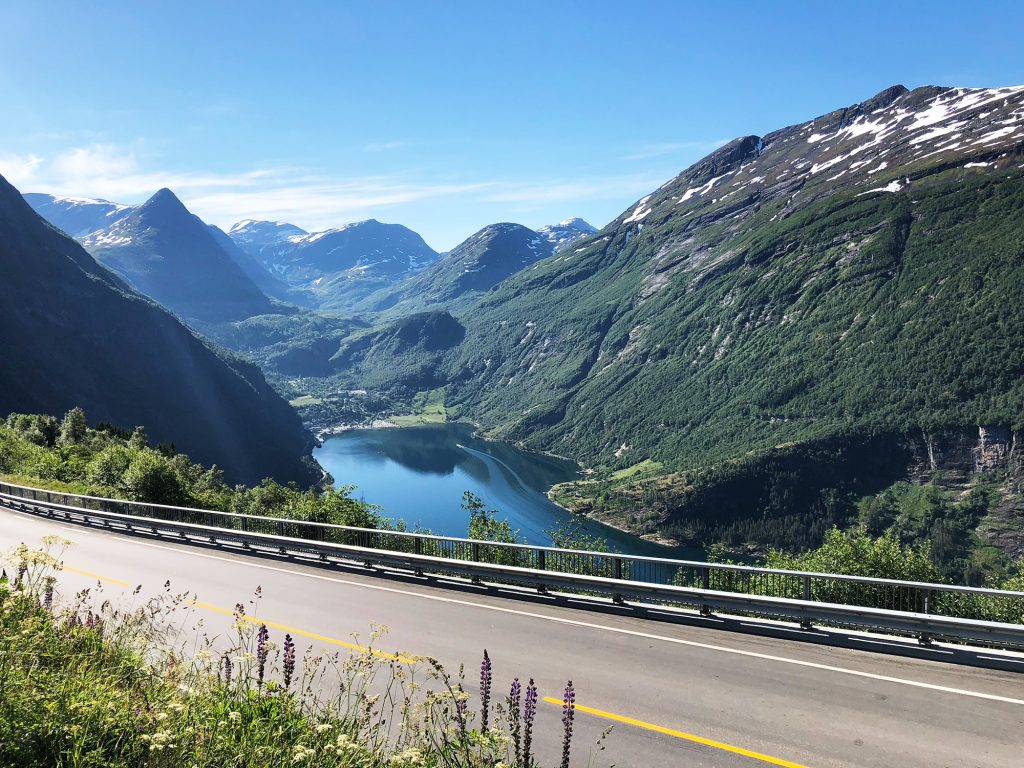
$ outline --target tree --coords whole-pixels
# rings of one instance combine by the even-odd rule
[[[554,547],[562,549],[568,549],[584,551],[609,552],[608,542],[605,538],[586,532],[586,519],[581,515],[573,514],[568,521],[563,522],[548,532]]]
[[[132,459],[132,452],[122,444],[113,444],[106,447],[96,455],[89,463],[87,469],[87,478],[90,483],[111,488],[116,488],[120,486]]]
[[[377,507],[350,497],[350,493],[356,486],[348,485],[340,488],[331,488],[319,494],[312,492],[306,494],[312,501],[309,517],[310,521],[365,528],[378,528],[380,521]]]
[[[174,505],[187,502],[187,494],[174,467],[168,459],[154,452],[148,450],[136,453],[124,474],[123,486],[130,498],[137,501]]]
[[[58,442],[63,445],[74,445],[83,442],[86,436],[88,428],[85,411],[81,408],[76,406],[67,412],[64,417],[61,426]]]
[[[144,426],[137,426],[133,432],[129,440],[129,447],[135,450],[141,450],[149,447],[149,440],[146,432]]]
[[[485,507],[484,502],[477,496],[470,491],[466,491],[462,498],[461,508],[467,511],[470,517],[468,532],[468,538],[501,543],[519,543],[518,532],[513,530],[507,519],[498,520],[496,511]]]

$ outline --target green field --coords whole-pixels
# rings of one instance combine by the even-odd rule
[[[445,406],[445,392],[443,388],[417,392],[412,401],[412,413],[390,416],[387,420],[399,426],[415,426],[425,424],[434,424],[445,423],[448,419],[448,412]]]

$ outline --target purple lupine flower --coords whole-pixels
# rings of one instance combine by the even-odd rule
[[[283,649],[283,675],[285,689],[289,688],[294,674],[296,657],[295,654],[295,644],[290,634],[286,634]]]
[[[228,687],[230,687],[232,680],[232,674],[233,666],[229,656],[226,652],[222,657],[222,664],[225,682]]]
[[[258,685],[262,688],[265,676],[265,671],[269,650],[268,646],[269,640],[269,630],[265,624],[261,624],[257,636],[257,644],[256,653],[258,670]]]
[[[54,593],[54,581],[53,577],[47,578],[47,580],[43,598],[43,605],[48,612],[52,609]]]
[[[483,653],[483,659],[481,664],[480,679],[481,701],[481,729],[484,733],[488,730],[489,718],[489,708],[491,695],[492,677],[492,665],[486,648]]]
[[[240,602],[235,604],[234,613],[237,617],[245,616],[246,613],[244,604]]]
[[[513,744],[515,764],[518,766],[522,764],[521,743],[521,685],[517,676],[512,682],[508,698],[508,709],[509,729]]]
[[[573,724],[575,709],[575,694],[572,681],[568,680],[563,696],[563,706],[562,721],[564,729],[561,768],[569,768],[570,751],[573,731]]]
[[[523,711],[523,745],[522,764],[523,768],[528,768],[531,764],[531,759],[530,752],[532,744],[532,733],[534,720],[536,715],[538,698],[537,689],[533,679],[531,677],[526,690]]]
[[[19,564],[15,580],[13,586],[17,589],[21,588],[27,575],[28,567],[26,563],[22,561]]]

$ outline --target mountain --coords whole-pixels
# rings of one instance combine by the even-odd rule
[[[310,306],[311,298],[307,292],[292,288],[281,279],[270,273],[263,265],[247,252],[240,248],[230,236],[218,227],[214,225],[206,225],[218,244],[242,270],[249,279],[267,296],[287,302],[295,303],[301,306]]]
[[[79,244],[44,221],[6,180],[0,177],[0,316],[0,412],[43,412],[59,415],[79,404],[94,422],[104,421],[128,428],[143,424],[154,442],[172,442],[194,460],[222,467],[230,482],[254,483],[267,476],[308,485],[321,477],[308,456],[313,441],[287,403],[270,388],[256,367],[235,357],[221,356],[161,307],[129,288],[125,282],[99,265]]]
[[[735,139],[637,202],[601,231],[507,278],[455,315],[467,333],[459,344],[434,356],[433,367],[447,381],[446,406],[489,427],[490,434],[571,456],[597,470],[594,481],[564,488],[559,501],[636,530],[668,532],[682,540],[805,545],[831,523],[857,513],[851,502],[907,475],[915,461],[939,469],[939,446],[972,434],[977,455],[985,455],[985,434],[1016,434],[1024,425],[1024,315],[1016,310],[1024,291],[1024,88],[966,89],[893,87],[868,100],[769,134]],[[1024,530],[1024,501],[1007,490],[1007,524]],[[347,374],[357,387],[362,371],[380,371],[382,361],[359,360]]]
[[[169,189],[161,189],[143,204],[132,209],[126,215],[107,227],[93,232],[82,239],[82,244],[100,263],[117,273],[137,289],[183,317],[215,322],[238,320],[275,311],[271,301],[222,247],[204,223],[190,212]]]
[[[555,252],[589,235],[596,233],[597,229],[582,219],[573,216],[554,225],[544,225],[537,230],[551,245]]]
[[[292,287],[310,291],[322,308],[346,308],[357,299],[405,277],[437,259],[438,254],[429,247],[418,234],[401,225],[383,223],[373,219],[311,234],[286,223],[246,220],[233,226],[228,233],[239,246]]]
[[[290,238],[296,237],[300,238],[309,234],[306,230],[285,222],[250,220],[239,221],[229,229],[228,235],[240,248],[261,263],[270,271],[280,277],[282,271],[275,268],[280,256],[288,253],[291,249]]]
[[[52,224],[75,238],[83,237],[99,229],[107,227],[130,213],[134,207],[110,202],[105,200],[69,197],[61,197],[40,193],[25,193],[24,198],[35,211]]]
[[[402,309],[447,304],[457,299],[480,294],[489,290],[509,276],[527,267],[552,253],[552,246],[544,236],[522,225],[511,223],[498,223],[483,228],[414,276],[393,288],[371,296],[366,303],[378,309],[391,307],[403,301]]]

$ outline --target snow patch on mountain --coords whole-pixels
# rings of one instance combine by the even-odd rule
[[[537,231],[546,241],[554,253],[581,239],[598,231],[597,229],[581,218],[570,217],[556,224],[539,227]]]

